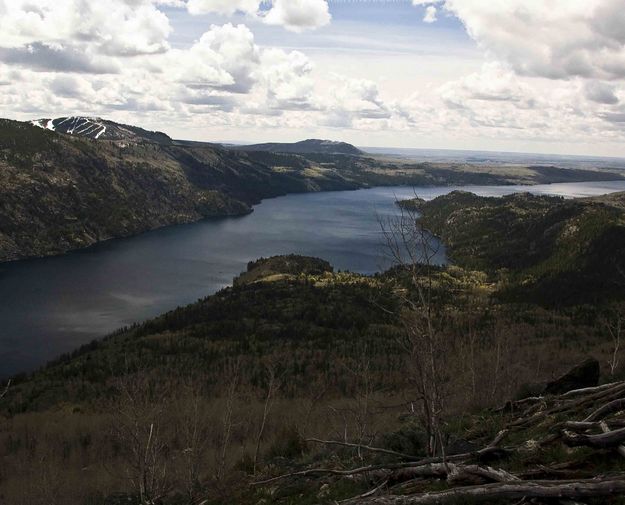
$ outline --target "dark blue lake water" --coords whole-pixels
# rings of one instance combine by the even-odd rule
[[[123,326],[149,318],[212,293],[231,283],[233,277],[245,270],[247,262],[262,256],[295,253],[322,257],[338,268],[364,273],[373,273],[387,267],[378,219],[396,213],[395,198],[408,198],[416,193],[422,198],[431,198],[459,188],[447,187],[421,188],[392,187],[352,191],[292,195],[266,200],[247,217],[218,219],[162,229],[132,238],[111,241],[86,250],[58,257],[0,264],[0,377],[34,369],[57,356]],[[482,195],[498,196],[517,191],[562,195],[567,197],[590,196],[625,190],[625,181],[601,183],[578,183],[523,187],[519,186],[485,187],[476,186],[463,188]]]

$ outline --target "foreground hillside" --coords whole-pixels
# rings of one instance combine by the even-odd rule
[[[508,184],[620,179],[621,173],[560,169],[556,167],[485,167],[466,165],[416,163],[364,156],[354,146],[326,141],[307,141],[295,144],[263,145],[256,148],[228,149],[212,144],[176,141],[164,134],[97,118],[68,117],[38,120],[32,124],[0,119],[0,261],[58,254],[113,238],[129,236],[163,226],[194,221],[209,217],[246,214],[252,210],[251,206],[264,198],[295,192],[343,190],[380,185]]]
[[[373,277],[335,271],[322,259],[285,256],[253,261],[231,288],[145,323],[125,329],[63,357],[30,377],[16,378],[0,401],[0,500],[13,505],[40,503],[99,505],[118,504],[326,504],[376,491],[352,503],[413,503],[385,500],[388,494],[409,494],[444,489],[450,466],[437,464],[421,409],[413,359],[424,347],[410,348],[410,328],[418,328],[422,312],[411,309],[420,289],[427,289],[440,349],[439,389],[445,398],[443,431],[446,454],[471,454],[455,460],[459,468],[476,464],[478,474],[453,486],[489,482],[493,475],[520,475],[525,479],[580,478],[620,470],[620,460],[600,451],[599,456],[584,448],[563,451],[560,440],[524,453],[525,442],[550,436],[552,402],[535,405],[548,413],[549,424],[532,424],[506,436],[494,462],[483,461],[473,452],[488,445],[497,432],[516,420],[526,405],[515,403],[513,413],[484,410],[515,398],[548,391],[544,384],[592,354],[598,360],[589,382],[596,385],[600,368],[604,381],[614,381],[622,368],[605,366],[615,355],[607,324],[609,315],[602,307],[575,307],[558,311],[533,305],[504,302],[494,296],[504,283],[491,280],[488,273],[454,267],[419,269],[416,279],[409,267],[399,267]],[[598,401],[566,418],[580,421]],[[349,472],[372,464],[382,473]],[[499,473],[489,474],[481,465],[493,465]],[[319,439],[349,444],[345,446],[319,443]],[[421,461],[433,455],[437,467]],[[409,462],[412,469],[396,473]],[[384,454],[366,448],[382,447]],[[608,425],[618,427],[619,416]],[[285,475],[277,481],[255,484]]]

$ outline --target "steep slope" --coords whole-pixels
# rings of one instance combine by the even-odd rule
[[[134,137],[134,141],[107,141],[64,135],[26,123],[3,120],[0,124],[0,261],[55,254],[87,246],[110,238],[128,236],[166,225],[195,221],[206,217],[244,214],[251,211],[251,205],[263,198],[287,193],[324,189],[348,189],[356,186],[338,176],[316,174],[312,179],[306,175],[307,163],[301,160],[282,159],[276,155],[272,156],[271,165],[244,153],[238,154],[211,147],[192,148],[162,144]],[[274,164],[290,167],[292,171],[274,171]]]
[[[231,149],[247,151],[263,151],[287,153],[298,154],[341,154],[358,156],[364,154],[361,150],[352,145],[347,143],[328,140],[312,139],[306,140],[294,143],[269,143],[241,146],[230,146]]]
[[[288,478],[265,487],[249,486],[250,482],[308,469],[328,468],[339,470],[395,462],[391,452],[384,454],[313,443],[312,438],[369,445],[426,458],[428,436],[421,423],[413,373],[413,356],[406,350],[402,300],[412,284],[400,268],[372,277],[333,271],[327,262],[313,258],[282,256],[252,262],[232,287],[139,325],[123,329],[62,358],[30,376],[16,377],[0,402],[0,456],[4,463],[0,491],[4,503],[48,503],[49,486],[30,486],[44,471],[53,476],[59,505],[139,503],[132,480],[133,452],[143,455],[153,439],[159,452],[150,454],[167,465],[166,496],[162,503],[187,505],[189,460],[199,477],[190,483],[194,493],[211,504],[330,504],[379,486],[379,480],[342,479],[316,470],[291,485]],[[606,336],[595,332],[596,320],[493,301],[483,275],[449,266],[435,270],[431,280],[440,315],[435,316],[450,346],[439,358],[445,367],[446,413],[443,432],[450,454],[471,452],[487,445],[510,418],[506,411],[472,413],[476,406],[500,406],[528,381],[547,382],[591,352],[603,363],[610,351]],[[509,462],[495,463],[511,473],[578,458],[573,453],[536,451],[526,441],[549,435],[550,426],[510,435],[502,446],[527,447]],[[583,469],[603,468],[603,458],[594,464],[584,459]],[[521,403],[510,404],[512,413],[524,411]],[[569,419],[584,419],[589,407]],[[619,462],[617,454],[606,456],[605,462]]]
[[[96,118],[69,117],[23,123],[0,119],[0,261],[56,254],[83,247],[111,238],[127,236],[166,225],[189,222],[212,216],[223,216],[251,212],[251,206],[264,198],[298,192],[345,190],[384,185],[513,184],[548,182],[552,179],[572,181],[623,179],[621,174],[605,171],[562,170],[546,174],[539,168],[487,168],[478,166],[401,162],[391,159],[364,156],[353,146],[336,142],[313,140],[295,144],[268,144],[260,150],[228,149],[210,143],[173,141],[165,134]],[[302,154],[280,150],[306,151]]]
[[[510,195],[499,198],[480,197],[471,193],[456,191],[428,202],[412,201],[422,214],[422,221],[427,228],[442,238],[452,259],[463,267],[484,270],[493,274],[503,269],[511,273],[512,284],[505,287],[503,291],[551,303],[594,302],[617,293],[625,294],[625,280],[623,259],[625,255],[625,192],[599,198],[566,200],[558,197],[538,196],[527,193]]]

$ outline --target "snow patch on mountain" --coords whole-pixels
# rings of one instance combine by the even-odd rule
[[[65,134],[99,140],[105,140],[122,142],[142,142],[146,141],[164,144],[169,144],[173,141],[164,133],[145,130],[141,128],[129,125],[125,125],[106,120],[98,117],[76,116],[69,116],[53,119],[40,119],[31,121],[31,124],[41,128],[50,130]]]

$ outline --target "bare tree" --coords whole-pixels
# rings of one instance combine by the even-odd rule
[[[620,310],[614,309],[611,314],[603,319],[603,324],[612,341],[612,351],[607,365],[610,367],[610,374],[614,375],[620,361],[619,353],[620,355],[621,340],[623,325],[622,315]]]
[[[440,250],[440,242],[423,226],[416,205],[406,205],[398,202],[399,214],[386,220],[379,220],[385,241],[386,251],[392,263],[400,269],[400,275],[405,276],[409,285],[398,290],[402,305],[400,319],[404,329],[398,343],[406,355],[409,373],[416,391],[420,406],[420,414],[428,440],[428,451],[431,455],[438,453],[445,454],[441,426],[441,417],[444,410],[444,399],[446,340],[442,330],[442,320],[444,316],[434,298],[434,280],[435,260]]]
[[[10,388],[11,384],[11,380],[9,380],[3,391],[0,394],[0,399],[4,398],[7,394]]]
[[[179,408],[180,415],[179,424],[183,446],[184,473],[183,480],[189,503],[196,503],[202,494],[202,469],[204,465],[205,455],[210,439],[209,427],[206,421],[208,417],[203,401],[201,390],[198,384],[190,384],[188,388],[189,394],[181,400]]]
[[[164,423],[163,414],[165,409],[166,393],[160,390],[143,374],[139,373],[132,375],[127,375],[117,380],[115,386],[117,393],[116,401],[113,405],[114,414],[112,428],[113,435],[121,447],[125,463],[126,476],[136,491],[142,505],[155,505],[170,489],[167,468],[167,445],[162,431]]]
[[[358,456],[361,460],[363,456],[360,446],[370,444],[375,436],[372,429],[372,399],[374,392],[374,386],[371,369],[371,357],[366,345],[363,345],[358,357],[347,363],[342,363],[342,365],[349,373],[352,377],[353,397],[352,405],[345,409],[334,409],[337,411],[342,411],[343,419],[345,423],[345,431],[347,431],[347,419],[352,418],[354,423],[355,431],[355,444]]]
[[[220,481],[225,475],[228,455],[234,424],[233,419],[233,415],[237,391],[239,384],[240,362],[236,361],[232,366],[228,374],[229,376],[226,399],[226,403],[222,418],[222,430],[219,448],[216,477]]]
[[[275,368],[273,364],[267,364],[266,367],[267,379],[268,377],[267,387],[261,420],[258,433],[256,439],[256,444],[253,461],[253,474],[256,475],[260,448],[267,422],[274,399],[275,393],[280,387],[280,378],[277,377]]]

